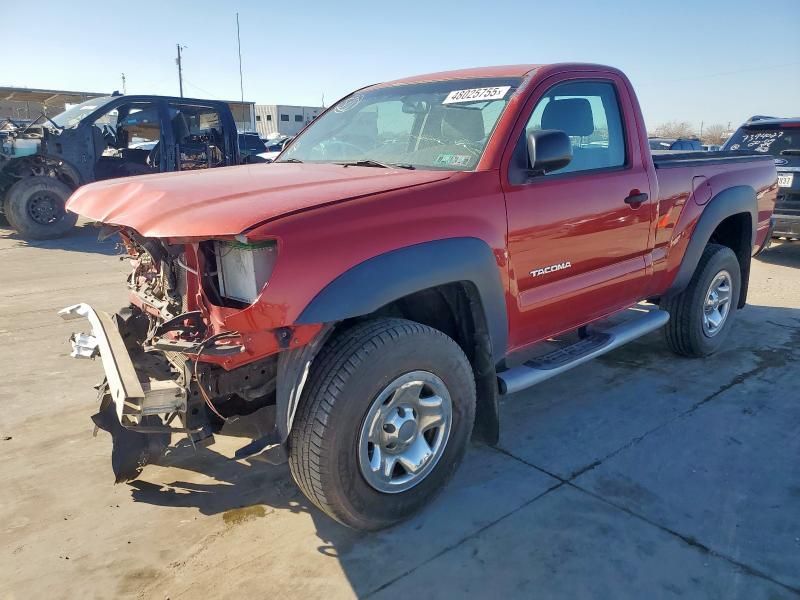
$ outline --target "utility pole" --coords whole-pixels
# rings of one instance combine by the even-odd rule
[[[124,71],[121,75],[122,85],[123,95],[127,93],[126,86],[126,77],[124,73]]]
[[[237,37],[238,53],[239,63],[240,85],[241,100],[242,104],[244,103],[243,84],[242,63],[241,48],[240,31],[239,18],[239,14],[237,11],[236,15]]]
[[[182,62],[181,51],[187,47],[185,46],[181,46],[178,42],[177,47],[177,55],[176,62],[178,70],[179,83],[180,97],[183,97],[182,69]]]
[[[701,121],[699,137],[702,139],[704,125],[704,121]]]

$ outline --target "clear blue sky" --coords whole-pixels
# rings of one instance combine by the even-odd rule
[[[174,44],[183,43],[185,95],[231,99],[239,98],[235,13],[240,12],[245,98],[259,103],[318,104],[324,94],[327,105],[358,86],[408,75],[473,66],[579,60],[609,64],[624,69],[635,85],[649,127],[668,120],[736,124],[753,114],[800,116],[800,1],[772,0],[766,3],[744,0],[569,0],[538,2],[534,0],[384,1],[360,2],[307,0],[298,2],[141,0],[133,2],[37,0],[0,0],[0,22],[4,23],[0,84],[88,91],[109,91],[121,88],[120,72],[127,74],[129,93],[178,94]]]

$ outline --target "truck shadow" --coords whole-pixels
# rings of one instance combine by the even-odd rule
[[[320,553],[330,556],[337,556],[337,550],[366,535],[340,525],[315,507],[298,489],[291,478],[287,465],[273,465],[258,461],[246,462],[234,460],[209,448],[199,447],[193,448],[189,442],[183,441],[162,461],[161,466],[190,471],[215,481],[206,483],[182,480],[160,483],[139,479],[129,483],[132,501],[159,506],[177,508],[194,508],[206,516],[221,515],[225,525],[236,525],[271,514],[281,512],[294,514],[307,513],[312,517],[317,535],[325,543],[317,548]]]
[[[294,489],[286,465],[277,466],[255,461],[251,463],[233,460],[207,447],[192,448],[191,444],[184,441],[171,450],[159,465],[164,467],[192,471],[205,477],[213,479],[215,483],[201,483],[177,480],[169,483],[156,483],[141,479],[130,482],[131,494],[134,501],[163,506],[197,508],[203,515],[213,515],[258,504],[266,505],[274,509],[287,509],[293,512],[308,512],[310,504],[300,492]]]
[[[0,221],[0,243],[5,248],[21,248],[25,247],[60,250],[71,252],[91,253],[111,256],[122,254],[117,248],[117,235],[102,242],[98,240],[99,228],[92,223],[78,221],[78,225],[63,237],[51,240],[27,240],[22,237],[4,221]]]
[[[501,417],[504,427],[499,450],[472,445],[457,476],[441,496],[417,516],[393,528],[376,533],[355,532],[339,525],[312,505],[293,484],[287,467],[235,461],[212,449],[180,444],[161,464],[168,469],[129,484],[133,501],[160,506],[197,509],[203,515],[221,515],[225,528],[243,544],[254,537],[280,536],[280,553],[291,553],[292,560],[281,562],[284,577],[305,577],[328,557],[334,558],[357,596],[368,595],[391,584],[560,486],[558,480],[545,475],[541,469],[569,480],[588,469],[600,468],[607,458],[621,452],[638,452],[631,442],[675,418],[676,410],[685,410],[752,376],[768,382],[794,368],[795,345],[800,341],[800,309],[751,305],[736,316],[739,334],[731,337],[730,349],[703,360],[678,358],[667,350],[657,332],[576,370],[579,376],[554,379],[504,400]],[[251,559],[247,546],[225,545],[232,579],[264,583],[271,572],[245,573],[235,565]],[[529,574],[514,573],[545,594],[556,587],[551,573],[532,565]],[[756,479],[739,483],[738,492],[756,497],[760,494]],[[311,517],[314,536],[307,535],[307,528],[290,519],[289,514],[305,514]],[[447,597],[451,591],[447,577],[441,577],[441,587],[428,590],[431,596]],[[721,498],[709,493],[707,504],[697,509],[713,515],[722,509],[714,503]],[[536,518],[545,519],[573,518],[555,509]],[[751,402],[734,394],[719,397],[718,402]],[[579,533],[562,532],[566,546],[581,538]],[[532,546],[551,544],[552,540],[532,538]],[[598,548],[612,542],[606,539],[593,539]],[[197,572],[199,586],[211,576]],[[489,535],[486,544],[504,544]],[[715,456],[705,458],[712,463],[725,460]],[[674,448],[664,447],[665,454],[674,453]],[[591,559],[602,566],[604,557]],[[202,475],[203,482],[197,484],[195,474]],[[656,496],[647,501],[656,502],[664,499]],[[269,554],[260,557],[268,565]]]
[[[774,241],[770,249],[757,256],[755,260],[769,264],[791,267],[800,268],[800,241],[786,241],[780,242]]]

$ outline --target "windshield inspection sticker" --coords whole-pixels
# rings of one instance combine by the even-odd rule
[[[439,165],[462,166],[466,166],[470,164],[472,157],[468,155],[448,154],[438,154],[434,162]]]
[[[346,112],[356,107],[363,99],[363,95],[359,94],[355,94],[340,102],[334,109],[334,111],[339,113]]]
[[[477,88],[451,91],[441,104],[450,104],[464,102],[486,101],[500,99],[504,98],[510,89],[510,86],[500,86],[496,87]]]

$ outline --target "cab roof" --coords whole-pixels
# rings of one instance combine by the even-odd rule
[[[783,127],[794,128],[800,127],[800,117],[783,118],[771,117],[751,117],[751,119],[744,123],[742,126],[746,128],[779,128]]]
[[[431,81],[442,81],[460,79],[483,78],[522,77],[530,72],[542,66],[538,64],[521,64],[516,65],[490,66],[438,72],[407,77],[382,83],[381,85],[390,85],[410,83],[419,83]]]
[[[487,78],[511,78],[516,77],[521,78],[535,71],[541,71],[556,72],[562,70],[589,71],[595,71],[599,70],[616,73],[622,75],[618,69],[604,65],[588,63],[552,63],[548,64],[527,64],[507,65],[480,67],[438,72],[407,77],[375,84],[375,87],[391,86],[401,84],[418,83],[464,79]]]

